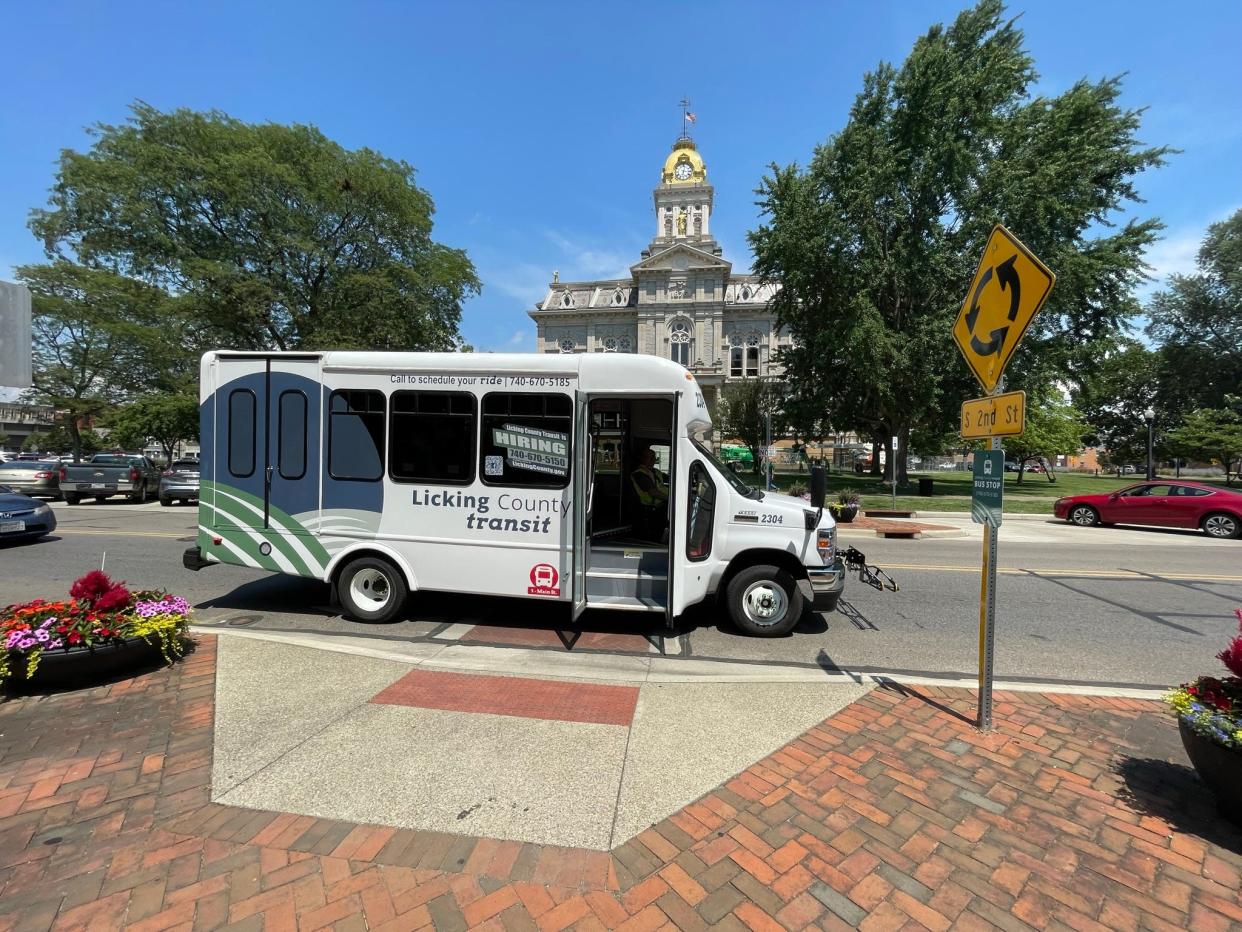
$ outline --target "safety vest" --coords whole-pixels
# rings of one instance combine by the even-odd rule
[[[653,507],[661,504],[668,497],[660,498],[654,494],[654,490],[660,490],[660,485],[652,471],[645,467],[641,466],[632,471],[631,478],[633,486],[641,504],[647,507]],[[651,489],[644,488],[644,484],[640,481],[640,474],[650,481]]]

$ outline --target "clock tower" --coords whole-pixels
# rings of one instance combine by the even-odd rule
[[[710,218],[713,202],[714,190],[708,182],[705,164],[692,139],[683,135],[674,144],[663,165],[660,184],[653,192],[657,224],[656,234],[647,254],[653,254],[675,243],[685,243],[717,256],[722,253],[710,233]]]

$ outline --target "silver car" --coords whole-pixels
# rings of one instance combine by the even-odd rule
[[[56,519],[51,507],[45,503],[38,502],[28,496],[19,493],[6,485],[0,484],[0,541],[37,538],[50,534],[56,527]]]
[[[198,461],[184,459],[175,461],[161,473],[159,488],[159,501],[162,506],[171,506],[175,500],[197,503],[199,497],[200,477],[200,465]]]
[[[19,460],[0,464],[0,484],[6,485],[16,492],[34,497],[43,497],[58,501],[61,494],[59,488],[59,464],[51,462]]]

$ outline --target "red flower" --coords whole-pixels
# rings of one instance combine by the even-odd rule
[[[1242,677],[1242,634],[1232,640],[1226,648],[1217,656],[1235,676]],[[1235,613],[1239,620],[1239,629],[1242,633],[1242,609],[1238,609]]]
[[[113,587],[114,583],[105,573],[99,570],[95,570],[87,573],[74,582],[71,587],[70,593],[74,598],[93,603],[96,599]]]
[[[68,638],[69,644],[76,644],[80,643],[83,639],[81,634],[77,631],[69,632]]]
[[[98,597],[94,604],[95,609],[101,612],[115,611],[127,607],[130,601],[130,593],[123,585],[117,585]]]

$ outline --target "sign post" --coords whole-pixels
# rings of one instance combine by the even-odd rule
[[[1044,305],[1056,276],[1003,226],[997,224],[990,235],[976,273],[953,327],[953,339],[987,395],[962,404],[961,435],[968,439],[990,438],[990,449],[975,453],[972,489],[972,521],[984,525],[979,622],[979,695],[976,726],[983,732],[992,729],[992,687],[994,670],[995,598],[998,530],[1003,518],[1004,456],[1000,437],[1022,433],[1025,420],[1025,392],[1002,394],[1001,380],[1006,367],[1032,319]]]
[[[893,436],[892,440],[890,460],[890,474],[892,485],[892,510],[896,512],[897,506],[896,502],[897,496],[897,473],[899,436]]]

